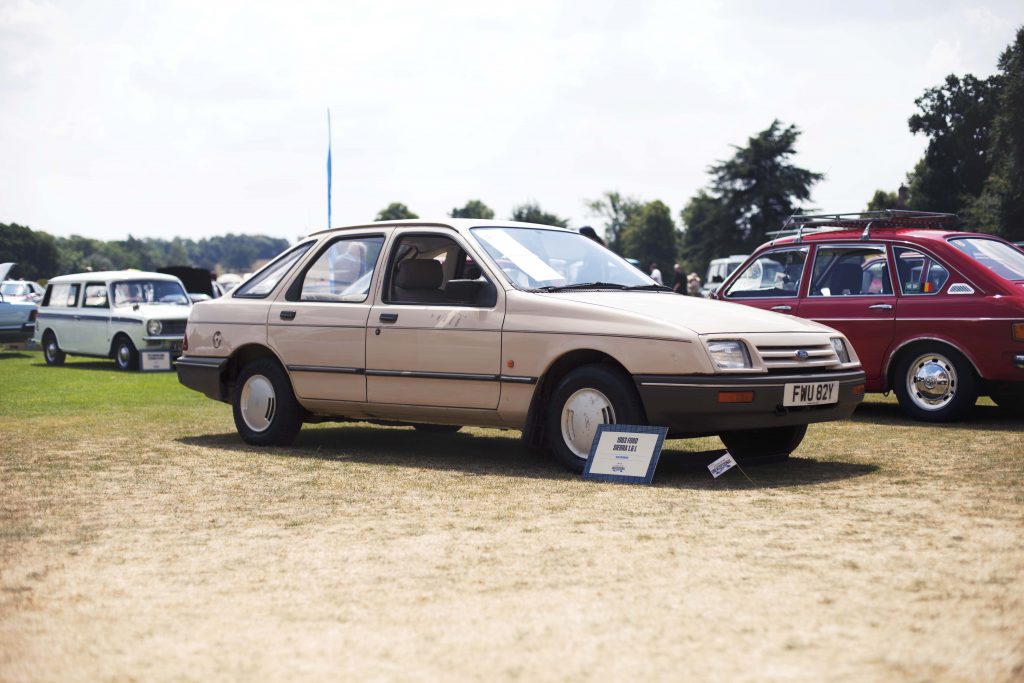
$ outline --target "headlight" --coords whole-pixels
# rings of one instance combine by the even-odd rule
[[[712,341],[708,343],[707,347],[717,369],[740,369],[752,367],[749,355],[745,346],[741,341]]]
[[[162,322],[159,320],[150,320],[147,324],[147,331],[150,336],[154,336],[159,335],[162,330]]]
[[[841,338],[832,338],[831,343],[841,363],[850,363],[850,356],[845,341]]]

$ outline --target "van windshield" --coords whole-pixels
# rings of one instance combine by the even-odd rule
[[[148,304],[189,305],[188,295],[178,282],[162,280],[132,280],[112,284],[114,306],[125,306],[137,304]]]
[[[951,244],[994,273],[1008,280],[1015,281],[1024,281],[1024,253],[1010,245],[1000,241],[982,238],[958,238],[949,240]]]

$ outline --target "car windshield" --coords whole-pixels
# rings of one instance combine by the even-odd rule
[[[113,306],[124,306],[138,304],[152,304],[189,305],[188,295],[178,282],[162,280],[134,280],[113,283]]]
[[[958,238],[949,240],[951,244],[994,273],[1008,280],[1017,281],[1024,281],[1024,253],[1008,244],[996,240],[981,238]]]
[[[472,228],[473,235],[513,284],[519,289],[540,289],[555,291],[565,288],[624,289],[663,289],[657,283],[620,257],[588,238],[575,232],[553,229],[509,227]]]

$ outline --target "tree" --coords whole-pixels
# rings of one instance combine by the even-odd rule
[[[668,277],[672,271],[678,248],[676,228],[669,207],[659,200],[655,200],[643,205],[639,212],[633,213],[628,224],[622,229],[621,240],[626,255],[639,260],[643,270],[647,272],[651,263],[656,263],[664,278]]]
[[[513,221],[533,223],[563,227],[568,227],[568,220],[560,218],[556,215],[544,212],[536,202],[527,202],[527,203],[514,207],[511,217]]]
[[[59,274],[59,252],[53,237],[43,232],[35,232],[28,227],[13,223],[8,225],[0,223],[0,263],[15,262],[16,266],[11,273],[30,280],[47,279]]]
[[[449,215],[453,218],[493,219],[495,215],[494,211],[481,201],[475,200],[469,200],[463,208],[453,208]]]
[[[825,176],[793,165],[789,160],[795,152],[795,144],[801,133],[795,125],[784,126],[776,119],[769,127],[749,139],[745,147],[734,147],[735,153],[730,159],[718,162],[709,168],[711,179],[710,187],[700,192],[688,202],[682,213],[685,230],[683,236],[683,252],[690,268],[703,272],[712,258],[732,253],[748,253],[766,240],[768,231],[779,229],[786,218],[799,210],[800,204],[809,199],[812,186]]]
[[[384,221],[408,219],[415,219],[420,217],[408,209],[403,203],[393,202],[384,209],[379,212],[374,220],[377,221]]]
[[[897,208],[899,204],[899,196],[897,192],[887,192],[881,189],[877,189],[868,204],[866,210],[869,211],[876,211]]]
[[[909,176],[910,209],[959,213],[979,195],[992,167],[992,149],[990,133],[999,105],[1004,78],[999,74],[983,80],[967,73],[962,79],[954,75],[947,76],[943,85],[927,89],[915,102],[920,111],[909,118],[908,122],[911,133],[924,135],[930,139],[925,153]]]
[[[978,196],[966,209],[965,214],[972,228],[1000,234],[1011,240],[1024,240],[1024,28],[1019,28],[1013,43],[1000,56],[999,63],[1001,86],[997,111],[992,122],[988,152],[991,168]]]
[[[624,196],[615,191],[605,191],[602,196],[596,199],[585,201],[585,205],[592,215],[596,215],[604,218],[604,238],[608,247],[617,253],[622,254],[621,233],[630,220],[642,210],[644,204],[636,198]]]

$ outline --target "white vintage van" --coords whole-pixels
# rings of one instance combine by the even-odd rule
[[[191,302],[180,280],[174,276],[126,269],[126,271],[89,272],[56,277],[50,280],[40,305],[34,340],[41,346],[47,365],[61,365],[68,354],[74,355],[112,358],[120,370],[133,370],[139,367],[140,351],[169,351],[172,359],[180,356],[186,321],[191,309]]]

